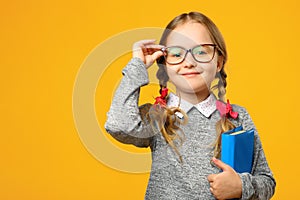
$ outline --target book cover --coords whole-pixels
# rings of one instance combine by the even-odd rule
[[[240,126],[236,128],[226,132],[222,134],[221,139],[221,160],[225,163],[231,166],[236,172],[241,173],[246,172],[251,173],[253,159],[254,141],[254,131],[253,129],[249,130],[243,130],[242,126]]]

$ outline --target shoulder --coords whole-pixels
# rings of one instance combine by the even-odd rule
[[[239,114],[239,116],[249,115],[247,109],[245,107],[235,104],[231,104],[232,108],[234,112],[238,112]]]
[[[242,106],[236,104],[232,104],[232,108],[234,112],[238,112],[238,116],[237,121],[239,125],[243,125],[243,127],[247,130],[253,128],[255,128],[255,126],[251,117],[246,108]]]

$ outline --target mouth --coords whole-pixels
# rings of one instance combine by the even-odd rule
[[[183,73],[180,75],[187,77],[191,77],[196,76],[202,74],[199,72],[185,72],[187,73]]]

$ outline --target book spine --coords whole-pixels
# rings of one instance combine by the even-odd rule
[[[227,134],[222,134],[222,136],[221,141],[222,139],[221,146],[221,160],[225,163],[229,165],[233,168],[235,167],[234,160],[236,159],[234,158],[235,152],[235,137],[233,137]]]

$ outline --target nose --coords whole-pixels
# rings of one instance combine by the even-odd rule
[[[193,54],[189,51],[188,51],[186,56],[183,62],[184,66],[184,67],[189,68],[195,67],[197,63],[196,62],[192,55]]]

